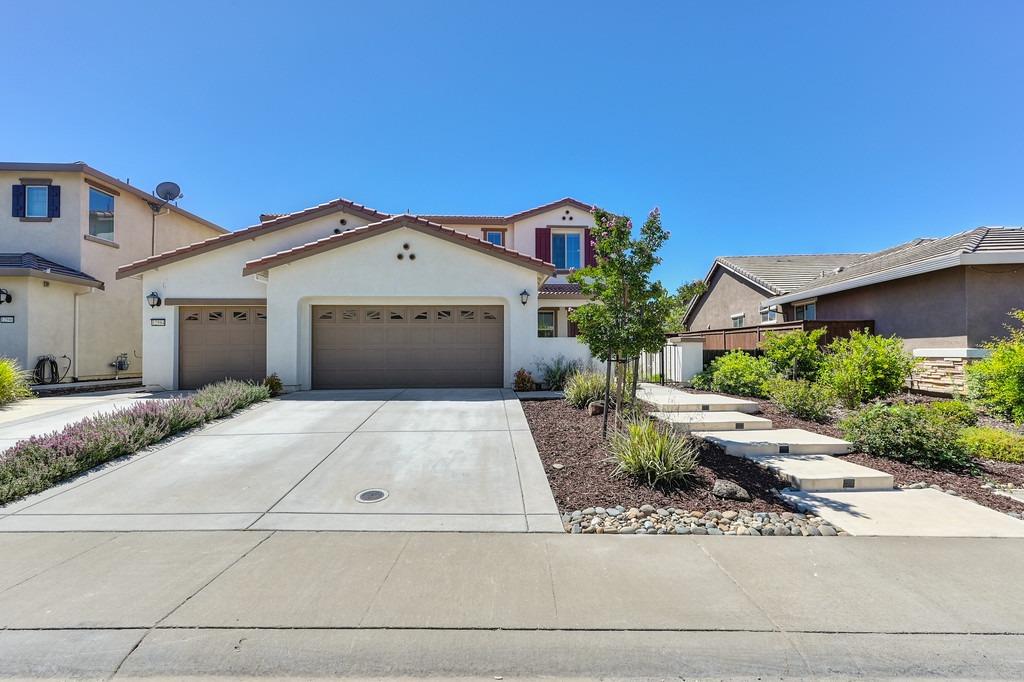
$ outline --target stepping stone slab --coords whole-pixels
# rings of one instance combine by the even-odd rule
[[[1024,538],[1024,522],[962,498],[931,489],[897,489],[885,491],[834,492],[812,492],[802,491],[784,492],[783,496],[800,509],[814,514],[853,535],[874,536],[988,537],[1013,537]]]
[[[892,475],[827,455],[749,455],[745,458],[773,471],[788,481],[795,487],[805,491],[880,490],[891,490],[894,486],[894,479]]]
[[[701,394],[689,393],[676,389],[650,384],[642,384],[638,387],[637,398],[660,412],[713,412],[717,411],[734,412],[741,412],[751,414],[759,412],[758,402],[714,394]]]
[[[851,450],[851,444],[846,441],[800,429],[778,429],[769,431],[694,431],[693,436],[702,438],[723,448],[727,454],[742,457],[750,455],[831,455],[848,454]]]
[[[741,412],[723,411],[712,411],[708,412],[655,412],[650,415],[661,421],[672,425],[675,430],[684,432],[722,430],[767,430],[772,428],[772,423],[769,419]]]

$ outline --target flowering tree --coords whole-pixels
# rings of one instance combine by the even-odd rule
[[[651,271],[662,260],[656,255],[670,234],[662,228],[659,208],[652,210],[640,230],[639,238],[634,238],[632,220],[594,208],[595,226],[592,230],[594,263],[573,273],[569,276],[592,301],[574,310],[570,318],[578,327],[577,337],[588,346],[593,356],[603,361],[611,360],[616,363],[616,394],[620,405],[624,390],[625,363],[643,351],[656,352],[664,345],[663,325],[674,303],[660,282],[651,280]]]

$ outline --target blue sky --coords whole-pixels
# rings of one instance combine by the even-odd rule
[[[641,218],[657,204],[672,235],[658,274],[668,286],[703,275],[715,255],[872,250],[916,236],[941,235],[983,224],[1024,224],[1024,2],[525,2],[197,2],[112,4],[99,0],[88,3],[54,2],[19,15],[19,31],[5,32],[5,53],[21,56],[5,70],[5,94],[0,112],[0,158],[19,161],[84,161],[144,188],[170,178],[183,186],[183,207],[233,229],[254,223],[260,212],[285,212],[343,196],[383,210],[444,213],[508,213],[569,195]]]

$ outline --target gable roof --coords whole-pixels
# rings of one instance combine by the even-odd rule
[[[955,266],[975,263],[1024,262],[1024,227],[979,227],[938,239],[917,239],[864,256],[840,270],[808,282],[801,287],[771,299],[769,304],[780,304],[816,295],[836,292]]]
[[[145,258],[120,267],[117,271],[116,278],[120,279],[137,274],[202,253],[274,232],[296,224],[341,210],[347,213],[375,221],[387,218],[387,214],[343,198],[339,198],[319,205],[273,218],[259,224]]]
[[[39,256],[33,253],[0,253],[0,276],[32,276],[81,285],[104,289],[104,283],[80,271]]]
[[[246,276],[344,246],[400,228],[408,228],[464,246],[518,265],[527,267],[547,276],[555,275],[555,265],[502,246],[495,245],[476,237],[465,234],[417,216],[402,214],[289,249],[247,262],[241,273]]]
[[[565,197],[549,203],[505,216],[463,215],[421,214],[421,217],[434,222],[452,224],[485,225],[504,225],[521,220],[563,206],[571,206],[590,213],[594,207],[571,197]]]
[[[163,202],[159,198],[138,188],[102,172],[80,161],[69,163],[38,163],[0,162],[0,171],[53,172],[79,172],[98,181],[135,196],[147,202]],[[166,206],[171,212],[177,213],[221,233],[229,233],[227,229],[192,213],[169,202]]]

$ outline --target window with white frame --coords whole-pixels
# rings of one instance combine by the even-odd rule
[[[49,216],[48,197],[49,187],[44,185],[29,185],[25,187],[25,217],[34,218],[45,218]]]
[[[113,196],[91,187],[89,193],[89,232],[91,236],[112,241],[114,237],[114,216],[115,208]]]
[[[498,246],[505,246],[505,232],[502,230],[485,230],[484,235],[485,241]]]
[[[816,306],[815,302],[810,302],[808,303],[794,305],[794,319],[799,320],[816,320]]]
[[[578,231],[571,232],[553,232],[551,238],[551,244],[552,260],[557,270],[566,270],[579,269],[582,264],[582,234]]]
[[[743,327],[745,319],[745,314],[741,313],[731,315],[732,327],[735,328]]]
[[[760,318],[762,323],[772,323],[779,320],[779,306],[766,306],[760,308]]]
[[[556,336],[555,329],[555,310],[538,310],[538,327],[537,336],[543,338],[552,338]]]

